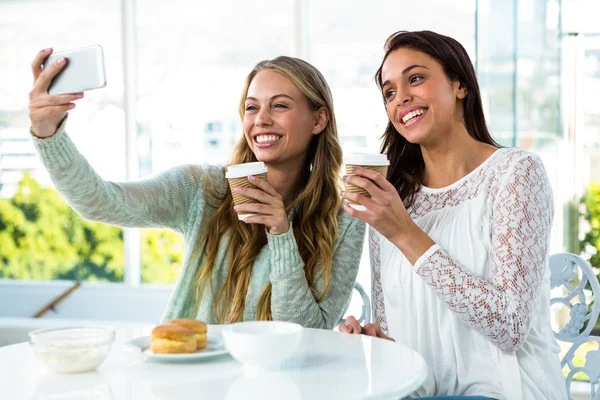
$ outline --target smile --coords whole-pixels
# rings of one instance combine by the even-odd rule
[[[260,134],[253,137],[254,142],[255,142],[258,147],[269,147],[275,144],[280,140],[281,140],[282,136],[273,134]]]
[[[404,126],[409,126],[414,124],[424,117],[423,116],[427,113],[427,109],[423,108],[415,110],[414,110],[406,114],[402,117],[402,122]]]

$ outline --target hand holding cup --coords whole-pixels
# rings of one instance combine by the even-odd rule
[[[288,232],[290,227],[282,197],[267,181],[267,167],[261,162],[233,165],[229,167],[226,175],[233,197],[235,210],[238,214],[238,218],[245,223],[256,223],[265,225],[268,229],[270,234],[277,235]]]
[[[383,173],[386,173],[389,163],[385,155],[351,155],[346,158],[346,170],[348,174],[344,178],[346,190],[342,193],[342,197],[346,202],[343,209],[351,215],[364,221],[393,243],[400,241],[412,230],[415,225],[405,207],[396,189],[386,178]]]
[[[381,154],[368,154],[354,153],[347,156],[345,160],[346,168],[346,175],[349,176],[355,175],[355,167],[361,167],[370,170],[380,174],[385,178],[387,174],[388,167],[390,163],[385,155]],[[345,183],[345,193],[357,193],[370,199],[371,195],[364,187],[353,185],[350,181],[346,180]],[[364,205],[352,200],[348,200],[350,207],[360,211],[365,211],[366,209]]]

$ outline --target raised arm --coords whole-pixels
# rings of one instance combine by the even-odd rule
[[[118,183],[103,180],[79,152],[63,129],[64,123],[56,134],[47,139],[33,139],[43,164],[47,169],[56,188],[77,213],[86,219],[124,227],[146,227],[169,228],[183,232],[188,219],[189,210],[197,195],[201,195],[203,178],[218,180],[219,167],[201,167],[188,165],[174,168],[151,178],[134,182]]]
[[[48,94],[48,88],[53,77],[63,69],[67,62],[64,58],[42,69],[43,62],[52,53],[51,49],[40,51],[32,63],[34,86],[30,93],[29,113],[34,144],[57,189],[80,215],[91,220],[124,227],[167,227],[183,232],[185,228],[189,209],[195,198],[201,191],[202,178],[221,180],[218,168],[203,171],[200,167],[186,166],[173,169],[153,178],[137,182],[119,183],[104,181],[79,152],[64,130],[67,119],[66,112],[76,107],[74,101],[83,97],[83,93],[52,96]]]

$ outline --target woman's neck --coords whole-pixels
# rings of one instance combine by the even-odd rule
[[[478,141],[469,135],[465,127],[462,125],[452,133],[443,137],[445,139],[431,145],[421,145],[422,152],[425,165],[423,180],[423,185],[433,188],[441,188],[452,184],[467,175],[475,169],[491,156],[496,149],[494,146]]]
[[[269,164],[267,165],[268,169],[268,181],[273,187],[282,197],[286,210],[292,203],[298,187],[302,178],[302,169],[305,163],[299,163],[294,165],[284,164],[273,165]]]

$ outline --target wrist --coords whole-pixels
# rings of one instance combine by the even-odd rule
[[[50,134],[45,134],[43,131],[35,129],[32,126],[30,129],[30,135],[38,139],[46,139],[52,136],[56,133],[56,129],[54,133]]]
[[[270,235],[275,236],[281,235],[289,232],[290,228],[290,225],[288,221],[287,226],[285,226],[280,228],[276,227],[272,227],[267,230]]]
[[[412,238],[419,234],[418,233],[422,231],[411,219],[407,226],[403,229],[397,231],[389,240],[397,247],[401,249],[406,246],[406,243]]]
[[[421,256],[427,252],[435,243],[428,235],[415,224],[413,223],[410,228],[403,230],[403,232],[399,232],[397,236],[391,241],[395,246],[399,248],[402,253],[413,266]]]
[[[53,126],[52,125],[48,126],[49,125],[44,123],[39,126],[34,127],[33,124],[30,128],[30,134],[34,137],[38,139],[47,139],[57,134],[62,127],[63,129],[68,117],[67,113],[60,121],[57,125]]]

